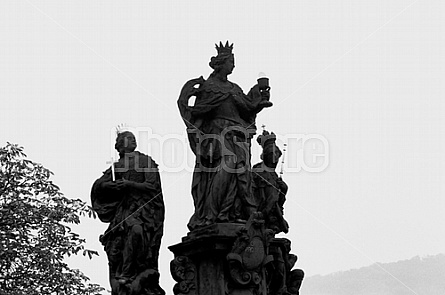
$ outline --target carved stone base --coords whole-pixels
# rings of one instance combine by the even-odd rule
[[[244,226],[241,224],[227,224],[214,224],[190,233],[181,240],[184,242],[168,247],[174,253],[175,258],[171,263],[171,272],[174,279],[178,282],[173,289],[176,295],[182,294],[193,295],[203,294],[222,295],[226,295],[226,282],[228,281],[226,256],[229,254],[236,237],[236,233]]]
[[[295,275],[300,281],[297,289],[288,290],[291,269],[296,260],[296,255],[289,254],[290,242],[286,239],[274,239],[270,230],[265,230],[263,221],[259,218],[252,216],[246,224],[225,223],[211,225],[192,232],[182,239],[181,243],[169,247],[175,257],[170,266],[172,275],[177,282],[173,289],[175,295],[242,295],[297,294],[303,275],[302,271]]]

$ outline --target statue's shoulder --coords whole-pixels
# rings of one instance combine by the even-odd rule
[[[265,162],[262,162],[255,164],[252,168],[253,173],[252,173],[254,181],[261,182],[263,182],[269,185],[272,185],[278,177],[277,173],[273,170],[270,169],[272,168],[267,168],[263,163]]]
[[[252,166],[252,170],[253,172],[252,174],[254,179],[261,179],[264,172],[263,162],[260,162]]]
[[[242,88],[237,84],[233,82],[230,81],[230,82],[233,86],[233,88],[234,90],[239,92],[243,92]]]
[[[258,162],[260,163],[255,163],[257,164],[253,165],[253,168],[256,168],[257,170],[262,167],[263,162]]]
[[[201,85],[200,90],[207,92],[217,93],[224,94],[238,92],[242,92],[242,89],[235,83],[229,81],[229,83],[222,83],[219,81],[210,77],[206,80],[205,80],[203,84]]]
[[[219,83],[214,79],[210,77],[206,80],[204,82],[199,89],[205,92],[222,93],[223,91],[223,90]]]
[[[152,157],[141,152],[137,151],[135,151],[136,154],[139,159],[139,162],[142,167],[157,168],[158,166],[158,165],[152,158]]]

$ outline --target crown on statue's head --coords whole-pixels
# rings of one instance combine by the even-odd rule
[[[117,125],[116,128],[116,136],[117,136],[122,133],[127,132],[132,132],[132,131],[131,127],[126,124],[120,123],[122,124]]]
[[[263,148],[264,149],[267,145],[274,144],[275,144],[276,139],[276,135],[273,132],[269,133],[268,131],[264,130],[263,129],[263,133],[257,137],[257,141]]]
[[[216,44],[215,44],[217,52],[218,52],[218,56],[223,56],[230,55],[232,54],[233,46],[233,42],[230,46],[228,40],[224,46],[220,40],[219,46]]]

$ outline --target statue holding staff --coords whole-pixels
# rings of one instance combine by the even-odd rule
[[[102,176],[94,183],[91,193],[92,206],[102,222],[109,223],[109,227],[100,238],[108,257],[110,282],[112,289],[112,295],[143,295],[147,294],[164,295],[164,291],[159,285],[158,258],[163,233],[164,207],[160,176],[155,162],[148,156],[135,150],[136,146],[136,138],[129,130],[117,134],[115,147],[120,157],[118,162],[112,164],[112,168],[107,169]]]

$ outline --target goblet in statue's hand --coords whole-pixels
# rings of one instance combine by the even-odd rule
[[[274,104],[268,100],[270,100],[270,91],[268,90],[264,90],[260,92],[261,94],[261,102],[259,104],[260,107],[265,108],[270,107]]]
[[[265,101],[269,101],[270,99],[270,93],[269,89],[265,90],[262,90],[260,91],[263,102],[265,99]]]
[[[251,89],[248,95],[252,95],[252,103],[256,105],[257,107],[257,112],[261,111],[264,108],[270,107],[274,104],[268,101],[270,97],[270,93],[267,91],[261,91],[258,84],[255,84]],[[264,94],[262,93],[265,92]]]

